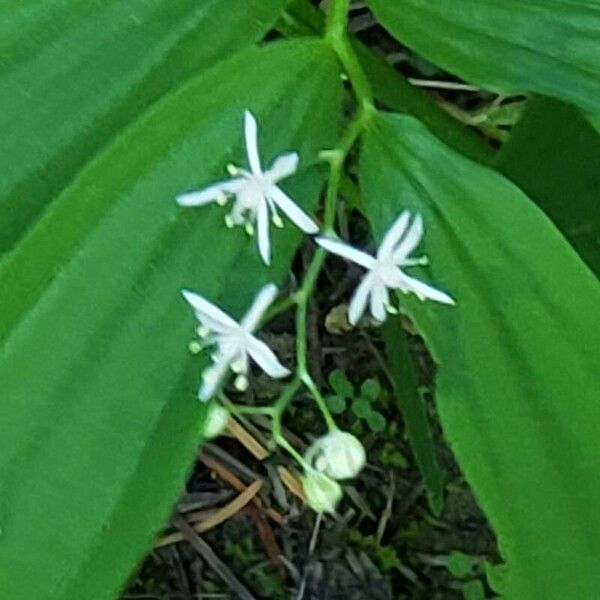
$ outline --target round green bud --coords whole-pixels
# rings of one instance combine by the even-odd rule
[[[309,507],[319,513],[326,512],[333,513],[343,494],[341,486],[335,481],[326,475],[315,470],[311,469],[306,471],[302,479],[303,490],[306,497],[306,502]]]
[[[225,430],[229,421],[230,415],[229,411],[221,405],[213,401],[209,406],[205,422],[204,423],[202,431],[202,436],[207,440],[215,438],[222,434]]]
[[[316,469],[334,479],[339,480],[353,478],[357,476],[366,463],[366,453],[363,445],[353,434],[339,430],[335,430],[318,439],[314,443],[307,451],[305,457],[308,462],[312,462]]]

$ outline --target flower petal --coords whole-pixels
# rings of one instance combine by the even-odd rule
[[[290,375],[291,371],[281,364],[274,353],[265,343],[253,336],[249,335],[247,342],[247,349],[250,356],[262,369],[266,373],[271,377],[276,378],[281,378]]]
[[[216,393],[224,377],[229,370],[230,358],[226,356],[219,356],[216,361],[203,372],[202,377],[202,383],[198,393],[198,398],[204,402],[210,400]]]
[[[313,220],[290,198],[278,187],[274,185],[268,189],[268,194],[271,199],[294,223],[298,228],[307,233],[312,235],[318,233],[319,228]]]
[[[386,287],[383,283],[377,282],[372,288],[370,302],[370,310],[372,315],[377,321],[382,322],[385,320],[387,314],[386,307],[389,302],[389,295]]]
[[[281,155],[275,159],[271,167],[265,175],[273,184],[295,173],[296,172],[299,160],[299,155],[295,152],[294,152]]]
[[[393,256],[394,260],[397,264],[401,264],[419,244],[423,235],[423,221],[421,215],[417,214],[414,219],[405,236],[393,250]]]
[[[258,150],[258,129],[256,120],[250,111],[246,110],[244,113],[244,128],[245,142],[248,160],[250,168],[253,174],[258,175],[262,174],[262,170],[260,162],[260,158]]]
[[[176,197],[176,202],[181,206],[189,207],[192,206],[201,206],[216,201],[221,197],[237,193],[243,188],[246,183],[243,178],[236,178],[218,182],[202,190],[181,194]]]
[[[428,299],[445,304],[454,305],[455,301],[447,294],[414,278],[402,273],[402,286],[398,286],[398,288],[405,292],[412,292],[422,299]]]
[[[258,203],[257,210],[257,239],[260,256],[266,265],[270,265],[271,261],[271,257],[269,223],[269,210],[266,200],[263,200]]]
[[[196,293],[186,290],[182,290],[182,294],[186,300],[194,310],[197,318],[200,321],[210,329],[217,332],[222,332],[234,329],[238,329],[239,325],[227,314],[215,305]]]
[[[395,221],[394,221],[385,234],[377,253],[377,257],[381,260],[384,260],[392,254],[394,248],[405,233],[410,219],[410,213],[408,210],[404,210]]]
[[[317,243],[328,251],[332,253],[347,259],[367,269],[372,269],[377,263],[376,259],[370,255],[355,248],[343,242],[324,237],[317,237],[315,240]]]
[[[278,293],[277,285],[269,283],[262,287],[256,295],[250,308],[244,316],[241,322],[241,326],[248,332],[253,332],[257,327],[263,315],[276,297]]]
[[[374,280],[372,274],[368,273],[364,277],[356,289],[350,302],[348,309],[348,319],[350,324],[356,325],[364,313],[367,303],[369,295],[371,292]]]

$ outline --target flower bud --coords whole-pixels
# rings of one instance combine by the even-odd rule
[[[335,481],[326,475],[310,468],[302,478],[303,490],[306,497],[306,504],[318,513],[327,512],[333,513],[337,504],[342,497],[343,493],[341,486]]]
[[[314,467],[334,479],[340,480],[356,477],[365,465],[366,461],[366,452],[360,441],[350,433],[339,430],[335,430],[320,438],[308,449],[305,458],[310,464],[314,459]]]
[[[206,419],[203,426],[202,432],[202,436],[207,440],[215,438],[222,434],[226,429],[230,416],[229,411],[218,403],[213,402],[209,406],[207,412]]]

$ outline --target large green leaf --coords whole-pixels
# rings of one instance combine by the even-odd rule
[[[248,50],[196,78],[155,106],[86,167],[0,267],[0,380],[3,384],[0,411],[0,587],[5,598],[54,600],[111,599],[167,514],[193,457],[203,413],[195,396],[201,363],[189,356],[187,345],[196,324],[180,293],[182,286],[197,290],[239,317],[262,282],[282,280],[301,235],[291,224],[274,235],[274,266],[267,268],[260,263],[254,240],[239,229],[227,230],[220,206],[183,210],[174,203],[175,194],[223,177],[226,162],[245,163],[241,142],[242,110],[249,107],[261,124],[261,145],[266,163],[281,151],[296,149],[300,152],[302,172],[283,184],[304,206],[314,203],[323,177],[314,163],[320,149],[334,145],[341,116],[341,84],[336,60],[320,42],[296,42]]]
[[[0,95],[2,99],[0,149],[0,252],[9,249],[39,212],[72,178],[79,168],[118,131],[169,90],[217,60],[262,37],[280,13],[286,0],[202,0],[105,0],[101,2],[84,2],[80,0],[45,0],[41,2],[14,2],[0,8]]]
[[[498,153],[495,164],[498,169],[527,192],[550,217],[569,240],[592,269],[600,276],[600,135],[574,107],[546,98],[536,98],[531,101],[508,141]]]
[[[454,296],[455,308],[403,297],[403,305],[422,333],[440,367],[437,378],[437,401],[444,431],[466,475],[497,534],[508,567],[505,596],[521,600],[595,598],[600,587],[600,518],[595,508],[600,504],[600,400],[598,396],[598,374],[600,370],[600,284],[548,219],[517,187],[495,172],[462,157],[439,142],[421,123],[407,116],[379,114],[366,132],[359,169],[365,207],[378,238],[399,212],[406,208],[422,212],[426,228],[424,248],[432,263],[418,274]]]
[[[600,111],[600,2],[596,0],[448,0],[439,3],[428,0],[367,0],[377,17],[386,28],[401,41],[435,63],[466,80],[500,92],[531,91],[569,101],[592,113]]]

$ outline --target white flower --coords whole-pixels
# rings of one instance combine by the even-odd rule
[[[386,319],[386,311],[397,312],[390,302],[388,289],[397,289],[404,293],[413,293],[421,300],[430,299],[441,303],[453,305],[454,301],[449,295],[407,275],[400,268],[426,264],[425,258],[409,258],[410,254],[419,244],[423,234],[423,221],[418,213],[410,223],[410,212],[403,211],[386,233],[375,257],[354,248],[340,241],[320,237],[316,239],[317,243],[329,251],[354,262],[367,269],[367,273],[357,288],[349,305],[348,317],[351,324],[355,325],[363,314],[370,297],[370,310],[373,317],[380,322]]]
[[[301,479],[307,505],[317,512],[326,512],[333,513],[336,506],[343,496],[343,491],[341,487],[337,482],[326,475],[313,469],[307,469]]]
[[[334,430],[316,440],[306,451],[304,459],[319,471],[324,473],[333,479],[340,480],[356,477],[362,469],[366,462],[366,452],[360,441],[350,433],[338,430]]]
[[[285,214],[303,231],[309,234],[316,234],[319,228],[277,185],[278,182],[296,172],[298,163],[298,154],[294,152],[281,155],[275,159],[270,169],[263,172],[258,150],[257,125],[255,118],[248,110],[244,112],[244,128],[246,149],[250,171],[229,165],[228,169],[233,178],[215,183],[202,190],[183,194],[177,197],[178,204],[182,206],[202,206],[212,202],[224,205],[230,196],[235,196],[233,208],[226,218],[226,222],[229,227],[243,224],[251,235],[254,231],[254,222],[257,226],[257,238],[260,255],[266,264],[270,264],[271,256],[269,232],[269,216],[277,227],[282,227],[283,223],[277,211],[277,207]]]
[[[192,307],[201,325],[197,331],[208,345],[216,344],[216,350],[212,357],[214,363],[204,371],[202,385],[199,391],[199,400],[206,401],[214,395],[220,382],[229,369],[238,374],[236,381],[236,387],[241,390],[247,387],[247,375],[250,357],[269,375],[274,378],[282,378],[290,374],[289,370],[281,364],[275,355],[267,345],[253,335],[263,314],[277,295],[277,287],[273,284],[267,284],[257,294],[252,305],[241,321],[237,322],[219,308],[198,294],[186,290],[182,291],[184,297]]]

